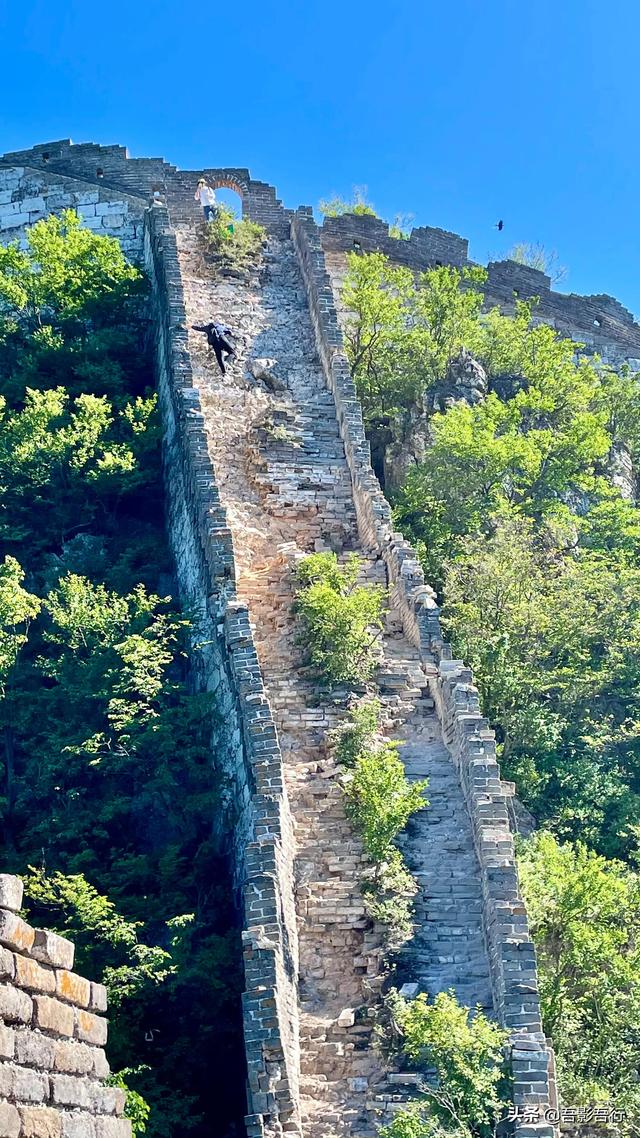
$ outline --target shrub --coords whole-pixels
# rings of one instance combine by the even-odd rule
[[[350,711],[349,719],[342,724],[331,733],[330,738],[336,745],[336,759],[343,765],[350,768],[354,766],[357,759],[363,750],[373,745],[378,729],[380,709],[380,704],[378,700],[372,699],[360,703]]]
[[[403,1035],[402,1048],[406,1055],[421,1066],[436,1069],[436,1087],[423,1087],[429,1097],[435,1117],[447,1126],[468,1127],[472,1134],[482,1136],[491,1134],[506,1105],[504,1093],[505,1066],[502,1052],[508,1033],[489,1019],[478,1009],[471,1019],[469,1008],[460,1005],[452,992],[438,994],[430,1005],[425,994],[418,995],[415,1000],[406,1001],[395,991],[391,991],[388,1000],[392,1014]],[[407,1138],[413,1138],[409,1129]]]
[[[417,884],[409,871],[399,850],[392,847],[385,861],[377,866],[375,878],[363,880],[361,887],[366,911],[372,919],[386,926],[388,948],[396,953],[411,936],[413,929],[413,900],[418,888]]]
[[[367,186],[353,186],[352,200],[348,201],[337,196],[319,201],[319,208],[324,217],[337,217],[347,214],[366,215],[375,217],[379,216],[372,204],[366,200]]]
[[[443,1127],[424,1105],[417,1104],[397,1114],[391,1123],[378,1131],[379,1138],[469,1138],[470,1132],[467,1127],[459,1126],[450,1129]]]
[[[348,814],[361,833],[366,851],[375,863],[382,863],[389,854],[394,839],[405,826],[412,814],[421,809],[427,804],[423,794],[427,782],[410,783],[406,777],[403,763],[398,754],[400,743],[385,740],[376,750],[363,750],[356,760],[350,780],[345,787]]]
[[[234,269],[245,269],[257,264],[260,260],[263,246],[266,238],[266,230],[256,222],[246,219],[238,220],[232,210],[219,205],[215,218],[205,225],[205,243],[209,252],[213,253],[222,266]]]
[[[386,592],[382,587],[355,585],[362,561],[356,556],[351,554],[343,567],[339,565],[334,553],[316,553],[308,556],[298,566],[298,577],[301,586],[297,596],[297,608],[304,622],[303,641],[307,646],[311,663],[318,668],[330,686],[345,683],[367,681],[371,676],[376,664],[375,647],[382,624],[382,613]]]
[[[412,900],[417,888],[400,852],[393,844],[394,838],[406,824],[411,814],[427,805],[424,795],[426,781],[411,784],[407,779],[398,752],[399,744],[381,738],[379,734],[380,703],[376,700],[366,700],[350,711],[349,719],[331,735],[336,745],[336,758],[351,771],[344,785],[348,814],[362,836],[365,849],[375,868],[375,875],[364,880],[362,886],[366,909],[370,916],[387,926],[389,948],[396,950],[411,936],[413,911]]]

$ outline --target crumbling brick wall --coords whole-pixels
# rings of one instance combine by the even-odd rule
[[[586,296],[562,293],[551,288],[551,278],[543,272],[511,260],[491,261],[487,267],[487,280],[483,288],[487,306],[498,304],[506,312],[512,311],[516,299],[540,298],[533,315],[535,319],[552,325],[562,334],[585,344],[588,350],[597,352],[613,362],[626,359],[640,359],[640,327],[631,313],[614,298],[606,295]],[[419,272],[441,265],[449,265],[461,268],[474,264],[468,257],[468,241],[456,234],[429,226],[414,228],[406,239],[390,237],[388,223],[369,215],[346,214],[338,217],[326,218],[320,232],[323,251],[334,258],[343,259],[345,254],[356,249],[365,253],[382,252],[393,262]]]
[[[123,1115],[126,1094],[117,1087],[104,1085],[110,1071],[104,1049],[107,1039],[106,988],[73,973],[74,945],[57,934],[33,928],[19,915],[23,894],[22,882],[16,877],[0,874],[0,1138],[130,1138],[131,1124]]]

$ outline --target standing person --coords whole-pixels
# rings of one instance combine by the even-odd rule
[[[206,334],[209,345],[213,350],[222,374],[225,375],[225,362],[229,363],[235,356],[235,349],[229,338],[233,336],[232,330],[227,324],[212,322],[206,325],[199,326],[193,325],[192,329]],[[223,355],[228,358],[223,362]]]
[[[214,191],[204,178],[199,179],[196,191],[194,195],[194,200],[199,201],[203,209],[205,221],[211,221],[215,219],[216,213],[216,200]]]

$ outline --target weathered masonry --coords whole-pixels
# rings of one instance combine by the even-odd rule
[[[500,780],[493,735],[482,715],[471,673],[442,640],[436,602],[410,546],[393,529],[390,510],[372,470],[359,405],[343,349],[333,289],[354,240],[419,269],[438,263],[467,264],[466,242],[441,230],[416,229],[408,241],[394,241],[377,218],[341,218],[316,227],[311,209],[285,210],[272,188],[240,168],[181,171],[159,159],[131,159],[123,148],[60,141],[0,157],[0,236],[3,241],[24,237],[25,229],[47,213],[73,207],[93,229],[119,237],[130,256],[144,262],[152,280],[158,389],[163,419],[167,522],[182,600],[195,615],[194,668],[199,686],[214,693],[218,710],[212,743],[227,788],[224,826],[243,918],[248,1137],[265,1138],[288,1134],[314,1138],[372,1138],[411,1084],[411,1074],[387,1068],[371,1044],[372,1016],[381,985],[382,935],[366,916],[359,887],[363,851],[345,816],[337,771],[324,743],[340,712],[316,693],[301,664],[293,606],[292,567],[299,556],[314,550],[358,551],[366,580],[386,584],[391,592],[377,682],[388,734],[406,741],[401,753],[410,777],[429,777],[430,808],[416,816],[403,846],[418,885],[416,932],[398,960],[398,978],[432,994],[452,987],[467,1005],[479,1003],[509,1029],[515,1102],[545,1105],[554,1099],[552,1056],[542,1032],[534,950],[518,885],[509,820],[512,787]],[[526,268],[506,263],[489,268],[489,295],[496,300],[539,294],[541,317],[609,355],[640,359],[640,327],[609,297],[564,297]],[[264,224],[269,235],[264,268],[246,278],[213,278],[203,259],[193,189],[200,174],[241,194],[244,214]],[[193,326],[216,316],[239,331],[238,361],[223,379]],[[282,387],[276,394],[247,379],[255,360],[275,360]],[[62,1129],[71,1138],[121,1138],[115,1115],[88,1129]],[[10,974],[0,1012],[7,1023],[19,984]],[[542,1124],[521,1129],[548,1138],[552,1128]],[[12,1053],[0,1061],[0,1094],[5,1069],[13,1068]],[[64,1111],[99,1111],[82,1104]]]
[[[73,973],[74,945],[64,938],[43,930],[33,929],[18,915],[22,902],[22,883],[18,878],[0,874],[0,1135],[4,1138],[130,1138],[130,1122],[122,1117],[125,1095],[119,1088],[104,1085],[110,1069],[103,1050],[107,1039],[107,1023],[103,1016],[107,1006],[106,989]]]

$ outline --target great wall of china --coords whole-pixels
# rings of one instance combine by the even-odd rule
[[[163,420],[167,520],[181,599],[196,616],[197,683],[214,694],[219,716],[213,746],[227,786],[225,826],[243,923],[248,1138],[300,1135],[304,1138],[369,1138],[411,1084],[413,1076],[386,1064],[372,1044],[372,1016],[381,986],[382,938],[365,913],[359,884],[363,850],[346,817],[336,767],[325,738],[340,716],[332,700],[319,698],[301,665],[293,605],[292,567],[300,554],[324,549],[361,555],[365,579],[387,585],[390,597],[377,682],[388,734],[406,742],[401,752],[409,778],[428,777],[430,806],[411,822],[403,847],[418,884],[415,934],[399,955],[397,979],[431,993],[453,988],[466,1005],[480,1004],[509,1029],[515,1103],[553,1102],[553,1057],[542,1032],[534,951],[518,886],[510,824],[512,786],[500,780],[493,735],[483,717],[471,673],[442,640],[435,599],[410,545],[393,530],[390,508],[373,473],[359,405],[342,345],[335,295],[353,242],[418,270],[437,264],[467,265],[467,243],[456,235],[425,227],[398,241],[377,218],[347,216],[316,225],[311,208],[285,209],[272,188],[239,169],[178,170],[160,159],[131,159],[125,149],[61,141],[0,157],[0,241],[21,239],[29,225],[53,212],[73,207],[91,229],[114,236],[151,276],[157,383]],[[0,1013],[20,1049],[0,1051],[1,1133],[14,1137],[41,1134],[24,1121],[33,1110],[51,1111],[64,1138],[123,1138],[122,1102],[99,1088],[104,1066],[93,1009],[104,1010],[99,987],[61,986],[71,957],[43,934],[16,936],[15,886],[0,922],[0,951],[15,958],[5,975]],[[552,290],[545,275],[508,261],[489,265],[486,296],[508,308],[515,296],[540,296],[537,316],[610,359],[640,359],[640,327],[614,298],[566,296]],[[240,193],[244,215],[263,224],[269,236],[262,269],[242,279],[212,277],[203,258],[192,188],[200,175]],[[223,379],[192,326],[217,316],[239,331],[238,365]],[[275,358],[287,389],[275,396],[244,380],[245,366],[256,358]],[[552,1125],[520,1124],[518,1134],[551,1138]],[[24,1071],[71,1073],[38,1075],[38,1098]],[[287,427],[282,438],[264,429],[269,419]],[[56,1019],[42,1021],[40,1008],[56,1003]],[[31,945],[49,945],[46,958]],[[90,1039],[81,1025],[91,1016]]]

